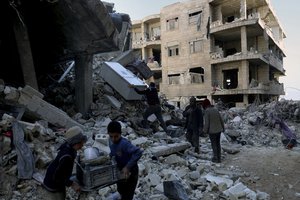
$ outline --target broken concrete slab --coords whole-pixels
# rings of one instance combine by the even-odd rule
[[[157,157],[162,156],[164,156],[172,154],[178,152],[183,151],[190,147],[190,143],[186,142],[181,142],[183,143],[175,143],[166,145],[162,146],[164,145],[153,147],[152,147],[149,149],[152,154]]]
[[[24,88],[19,90],[19,92],[20,96],[14,101],[18,106],[22,106],[27,110],[25,111],[29,113],[35,117],[46,120],[50,123],[59,127],[62,127],[69,128],[73,126],[79,126],[83,128],[83,126],[75,121],[71,118],[63,111],[50,104],[42,99],[43,95],[34,89],[29,86],[25,86]]]

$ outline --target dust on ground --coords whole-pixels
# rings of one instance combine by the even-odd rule
[[[227,155],[223,162],[224,166],[236,166],[243,170],[250,175],[246,177],[242,177],[242,181],[246,186],[254,191],[258,190],[269,194],[272,200],[295,200],[300,199],[299,195],[300,191],[300,147],[296,147],[291,150],[286,149],[283,147],[278,147],[274,148],[270,147],[256,147],[250,146],[248,147],[244,146],[238,154],[232,155]]]

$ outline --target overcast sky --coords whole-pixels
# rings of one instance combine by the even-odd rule
[[[284,40],[287,57],[284,60],[284,67],[286,71],[286,76],[280,79],[280,82],[284,83],[286,94],[284,98],[289,100],[291,99],[296,100],[300,100],[300,50],[297,48],[300,48],[300,0],[271,0],[271,4],[274,9],[277,16],[286,34],[287,38]],[[115,5],[114,9],[120,13],[125,13],[129,14],[132,20],[137,20],[141,19],[146,16],[153,14],[159,14],[161,7],[177,2],[181,2],[185,0],[139,0],[105,0],[108,2],[113,2]]]

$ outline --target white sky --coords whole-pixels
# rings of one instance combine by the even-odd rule
[[[300,100],[300,50],[297,48],[300,48],[300,0],[271,0],[271,4],[274,9],[277,16],[282,26],[285,31],[287,38],[284,40],[286,52],[286,58],[284,58],[284,67],[286,71],[286,76],[280,79],[280,82],[284,83],[286,94],[284,98],[288,100],[292,99],[295,100]],[[146,16],[153,14],[159,14],[161,7],[174,3],[179,2],[185,1],[183,0],[118,0],[106,0],[106,2],[113,2],[115,5],[114,9],[120,13],[125,13],[129,14],[132,20],[137,20],[141,19]]]

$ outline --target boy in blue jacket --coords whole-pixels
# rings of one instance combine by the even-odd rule
[[[118,167],[124,175],[125,179],[117,182],[117,189],[121,196],[121,200],[132,200],[134,195],[138,180],[138,171],[139,171],[137,163],[140,158],[141,158],[142,154],[142,150],[132,144],[125,138],[121,136],[121,125],[118,121],[113,121],[108,124],[107,130],[111,141],[110,146],[110,156],[115,158]]]

